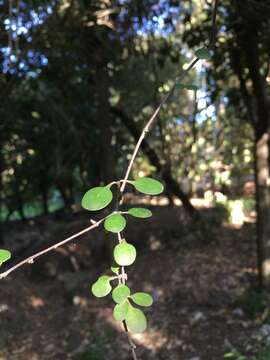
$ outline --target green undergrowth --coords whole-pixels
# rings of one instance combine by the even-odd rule
[[[270,346],[267,346],[265,349],[256,354],[252,356],[246,356],[242,354],[236,350],[231,351],[224,354],[224,359],[237,360],[270,360]]]
[[[117,334],[115,330],[109,327],[105,326],[104,325],[103,331],[105,331],[101,334],[99,334],[95,333],[91,338],[91,342],[85,350],[78,354],[78,356],[74,359],[77,360],[105,360],[106,358],[105,353],[106,355],[106,351],[104,347],[104,344],[112,343],[115,338]]]
[[[89,348],[79,355],[76,360],[103,360],[105,359],[101,350],[100,349],[90,348]]]
[[[269,303],[269,297],[265,291],[255,288],[249,288],[240,296],[236,302],[236,306],[237,306],[243,309],[247,316],[248,316],[253,319],[255,319],[259,314],[264,312],[267,308]],[[269,359],[270,360],[270,356]]]

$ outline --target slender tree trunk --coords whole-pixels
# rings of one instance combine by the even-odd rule
[[[260,72],[261,64],[258,45],[258,35],[255,29],[249,29],[241,39],[241,45],[245,51],[246,61],[252,83],[254,100],[255,98],[254,122],[253,124],[256,136],[255,152],[255,169],[256,191],[257,225],[258,268],[260,285],[270,288],[270,185],[269,166],[270,164],[269,149],[270,120],[269,101],[266,90],[266,81]]]
[[[22,196],[22,193],[19,187],[19,184],[15,181],[13,190],[14,192],[14,200],[15,208],[18,212],[21,218],[21,220],[26,220],[26,218],[24,212],[24,204]]]
[[[270,206],[269,161],[269,133],[264,133],[256,143],[256,172],[257,214],[257,227],[258,249],[258,265],[260,277],[260,284],[270,288]]]
[[[71,194],[70,193],[68,189],[65,185],[59,183],[59,180],[57,185],[63,201],[65,206],[68,210],[70,210],[73,203],[73,199]]]
[[[110,98],[108,77],[107,70],[106,66],[101,66],[97,69],[97,73],[96,77],[97,81],[96,86],[98,99],[97,118],[99,131],[100,143],[100,152],[101,176],[102,180],[106,183],[113,181],[115,178],[115,164],[114,153],[112,143],[112,118],[110,110],[109,98]]]
[[[45,215],[49,214],[48,199],[48,189],[46,185],[45,185],[41,187],[41,191],[42,201],[43,212]]]
[[[241,55],[239,49],[239,47],[235,47],[231,52],[232,64],[239,81],[242,100],[246,108],[248,119],[254,130],[254,143],[253,150],[254,166],[255,188],[255,192],[256,212],[257,216],[256,227],[256,240],[257,258],[258,280],[259,286],[262,287],[264,282],[263,265],[263,248],[262,229],[261,225],[262,223],[261,206],[260,201],[261,197],[260,192],[260,188],[258,176],[259,172],[258,165],[258,157],[259,157],[257,140],[256,119],[254,107],[252,103],[252,98],[249,92],[247,87],[246,80],[244,77],[244,69],[243,65],[241,61]]]
[[[96,76],[97,112],[97,124],[99,131],[99,162],[100,176],[105,185],[116,179],[114,148],[112,143],[113,131],[113,118],[110,109],[110,105],[109,101],[110,97],[109,88],[109,81],[106,57],[108,55],[101,52],[98,65],[97,66]],[[110,233],[106,233],[104,239],[105,255],[112,260],[113,249],[116,244],[115,236]],[[109,213],[109,209],[104,210]],[[113,203],[110,210],[114,210],[112,207]],[[115,191],[115,187],[111,190]]]

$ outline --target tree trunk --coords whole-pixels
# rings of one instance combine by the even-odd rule
[[[45,184],[41,187],[42,204],[43,212],[45,215],[49,214],[48,199],[48,189]]]
[[[269,106],[269,100],[267,96],[266,88],[267,84],[265,79],[260,72],[261,64],[258,45],[258,35],[256,30],[249,28],[240,40],[240,44],[243,48],[245,55],[250,78],[252,82],[253,94],[255,100],[254,115],[254,120],[253,124],[254,128],[256,141],[255,146],[255,171],[256,193],[257,223],[257,237],[258,259],[258,268],[260,285],[270,288],[270,186],[269,167],[270,163],[269,154],[270,115]]]
[[[71,193],[68,188],[65,184],[60,183],[59,179],[57,182],[57,186],[62,198],[65,208],[67,208],[69,210],[71,209],[73,202],[73,198]]]
[[[149,159],[151,163],[155,166],[157,170],[161,175],[169,191],[180,199],[182,203],[184,208],[191,217],[192,217],[198,212],[193,206],[189,200],[188,196],[183,192],[176,180],[172,176],[170,168],[163,167],[155,151],[149,145],[149,144],[145,138],[141,144],[141,148],[144,153]],[[111,109],[114,114],[120,118],[133,137],[136,143],[140,136],[140,132],[137,128],[133,120],[125,113],[120,109],[114,108],[112,107]]]
[[[108,77],[107,70],[106,66],[100,66],[97,70],[97,76],[96,74],[97,83],[96,83],[98,107],[97,108],[97,124],[99,129],[100,145],[100,169],[101,177],[105,184],[115,180],[115,164],[114,153],[112,145],[112,118],[110,110],[109,98],[110,98]]]
[[[99,131],[99,157],[98,161],[100,178],[105,185],[117,179],[116,178],[114,148],[112,142],[113,133],[112,129],[113,125],[113,119],[111,114],[109,101],[110,97],[109,88],[109,81],[106,57],[109,55],[101,52],[97,66],[96,75],[97,113],[97,124]],[[100,245],[104,246],[105,254],[112,260],[113,250],[117,240],[113,234],[106,232],[103,237],[104,243]],[[106,214],[114,210],[115,202],[113,202],[109,208],[105,210]],[[115,192],[117,191],[114,186],[111,191]],[[114,199],[118,198],[116,193]]]
[[[256,182],[257,214],[257,228],[258,250],[258,259],[259,281],[261,286],[264,285],[269,288],[270,286],[270,201],[269,166],[269,134],[265,133],[256,142]]]

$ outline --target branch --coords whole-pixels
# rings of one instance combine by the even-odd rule
[[[209,45],[210,48],[213,49],[215,45],[216,35],[217,29],[216,22],[217,18],[218,0],[214,0],[213,10],[212,17],[212,22],[210,38]]]
[[[36,258],[37,258],[51,251],[56,249],[61,246],[82,235],[98,227],[105,219],[106,218],[103,218],[96,222],[92,225],[69,237],[45,249],[36,253],[33,255],[23,260],[6,271],[1,273],[0,274],[0,279],[2,279],[9,275],[9,274],[22,266],[27,263],[32,264]]]
[[[167,102],[173,93],[175,89],[177,83],[181,81],[187,74],[197,63],[200,60],[197,56],[189,65],[187,69],[182,72],[175,80],[172,88],[164,97],[161,102],[156,109],[151,117],[148,121],[143,129],[140,137],[136,145],[134,150],[130,161],[122,184],[120,189],[120,193],[123,194],[126,186],[127,180],[138,152],[140,148],[142,142],[149,130],[152,125],[156,119],[160,111]],[[216,36],[216,26],[217,14],[218,0],[214,0],[213,7],[212,24],[210,37],[209,48],[213,48],[215,42]]]
[[[121,195],[124,192],[130,172],[133,166],[136,157],[144,138],[149,131],[152,124],[153,124],[157,117],[160,111],[167,102],[173,93],[175,89],[177,83],[181,81],[186,75],[196,64],[200,59],[199,58],[195,58],[190,64],[186,70],[181,73],[174,81],[174,84],[171,90],[167,93],[158,106],[151,117],[146,124],[143,129],[139,139],[136,145],[131,158],[120,189]]]
[[[160,174],[163,180],[165,181],[166,187],[169,191],[180,199],[184,207],[188,214],[192,217],[197,211],[190,202],[188,197],[186,193],[184,193],[178,183],[173,177],[170,169],[163,166],[154,148],[150,146],[146,138],[144,138],[141,144],[140,148],[142,151],[148,158],[150,162],[157,170]],[[140,137],[141,133],[132,118],[127,115],[122,109],[111,107],[111,111],[118,117],[120,118],[122,122],[126,127],[134,139],[135,143],[137,142]]]

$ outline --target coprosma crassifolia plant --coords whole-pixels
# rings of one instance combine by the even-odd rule
[[[149,131],[163,106],[169,99],[176,90],[180,91],[184,89],[197,92],[198,88],[196,84],[190,84],[182,82],[187,73],[201,60],[207,60],[211,58],[211,52],[214,46],[216,27],[217,0],[215,0],[213,9],[212,24],[210,39],[207,46],[199,49],[195,52],[195,57],[191,62],[187,69],[181,72],[175,79],[172,87],[164,97],[142,130],[140,137],[135,147],[123,179],[114,181],[107,185],[95,187],[87,191],[83,197],[82,202],[82,207],[90,211],[97,211],[105,208],[113,201],[113,187],[116,187],[116,202],[115,209],[112,213],[105,217],[96,221],[91,220],[92,224],[88,227],[73,235],[21,261],[0,274],[0,279],[4,278],[17,269],[27,263],[31,264],[37,258],[60,247],[86,233],[102,225],[108,231],[113,233],[117,236],[118,242],[113,251],[113,255],[115,263],[111,268],[109,273],[101,275],[91,287],[92,294],[97,297],[104,297],[112,293],[112,298],[115,303],[113,313],[115,320],[122,322],[125,331],[127,335],[133,359],[136,360],[135,346],[128,332],[137,333],[143,332],[147,326],[147,321],[142,308],[151,306],[153,302],[152,295],[144,292],[137,292],[133,293],[127,284],[128,277],[126,271],[126,267],[131,266],[134,262],[136,258],[136,248],[125,239],[123,234],[127,221],[130,217],[143,218],[148,218],[152,215],[151,211],[145,208],[134,207],[126,211],[121,211],[125,189],[128,184],[136,189],[140,193],[151,195],[157,195],[162,193],[163,189],[163,185],[157,180],[147,177],[130,180],[129,177],[136,157],[144,138]],[[11,254],[8,250],[0,249],[0,265],[11,258]]]
[[[93,295],[97,297],[102,297],[107,296],[112,290],[112,296],[113,300],[116,304],[113,311],[113,315],[115,320],[124,322],[125,328],[134,333],[139,333],[144,331],[147,326],[146,318],[142,310],[133,306],[134,304],[138,306],[145,307],[151,306],[153,302],[152,295],[142,292],[132,293],[130,289],[126,284],[127,278],[125,267],[132,265],[136,258],[136,248],[125,239],[123,238],[122,233],[126,226],[128,217],[147,218],[152,215],[150,210],[143,208],[131,208],[126,212],[120,211],[120,204],[118,201],[115,211],[108,215],[104,220],[104,228],[108,231],[116,234],[118,239],[118,245],[114,247],[113,255],[116,265],[111,267],[111,271],[112,275],[103,275],[98,278],[91,288]],[[82,207],[91,211],[101,210],[111,203],[113,196],[111,189],[112,186],[117,186],[117,191],[120,191],[121,184],[127,183],[131,185],[138,191],[144,194],[155,195],[162,193],[163,189],[163,185],[158,181],[148,177],[144,177],[133,181],[123,180],[112,182],[106,186],[93,188],[86,192],[82,200]]]

